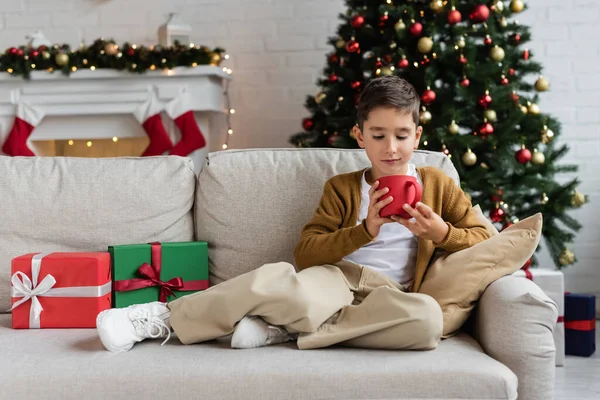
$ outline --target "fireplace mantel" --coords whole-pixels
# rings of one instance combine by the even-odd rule
[[[196,118],[208,141],[207,147],[190,155],[199,171],[207,151],[219,148],[226,131],[220,127],[220,132],[214,131],[214,117],[227,111],[223,84],[232,77],[221,68],[212,66],[199,66],[194,68],[175,68],[171,70],[156,70],[141,74],[112,70],[79,70],[66,77],[60,72],[33,71],[30,80],[12,76],[6,73],[0,73],[0,143],[5,140],[14,120],[17,104],[23,102],[40,110],[45,117],[30,137],[30,143],[39,140],[74,139],[87,139],[140,136],[145,134],[142,128],[130,129],[137,124],[132,113],[153,94],[165,105],[183,92],[188,92]],[[174,142],[179,139],[174,133],[169,132]],[[166,127],[175,125],[165,121]],[[85,126],[77,127],[85,120]],[[32,143],[31,150],[36,151]],[[45,124],[45,119],[52,120]]]

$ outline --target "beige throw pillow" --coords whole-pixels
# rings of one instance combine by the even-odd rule
[[[444,255],[432,264],[426,274],[419,292],[432,296],[441,306],[443,313],[443,338],[449,337],[457,333],[468,318],[476,303],[488,285],[503,276],[511,274],[520,269],[528,259],[532,256],[540,241],[543,217],[540,212],[513,225],[484,241],[464,250]]]

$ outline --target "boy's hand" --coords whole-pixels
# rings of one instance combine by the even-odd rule
[[[390,218],[383,218],[378,215],[381,209],[393,201],[392,195],[389,197],[381,201],[378,200],[390,190],[387,187],[380,190],[376,190],[379,185],[379,181],[375,181],[369,190],[370,202],[369,201],[368,214],[366,220],[366,226],[368,231],[373,237],[377,237],[380,231],[381,226],[386,223],[395,222]]]
[[[416,203],[416,209],[411,207],[410,205],[405,205],[404,209],[414,218],[410,219],[405,219],[398,216],[392,216],[393,220],[398,222],[409,229],[412,233],[421,238],[431,240],[435,243],[439,243],[443,241],[447,234],[449,228],[442,218],[438,215],[428,206],[420,202]]]

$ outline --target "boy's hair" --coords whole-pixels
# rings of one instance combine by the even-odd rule
[[[378,107],[393,107],[398,109],[401,113],[412,115],[413,120],[418,127],[419,121],[419,115],[420,99],[414,87],[406,80],[394,75],[373,78],[365,87],[360,95],[357,112],[357,123],[362,132],[364,122],[372,110]]]

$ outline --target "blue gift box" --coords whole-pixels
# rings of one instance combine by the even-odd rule
[[[565,354],[588,357],[595,353],[595,341],[596,313],[595,296],[583,294],[565,293],[565,314],[564,318],[565,324]]]

